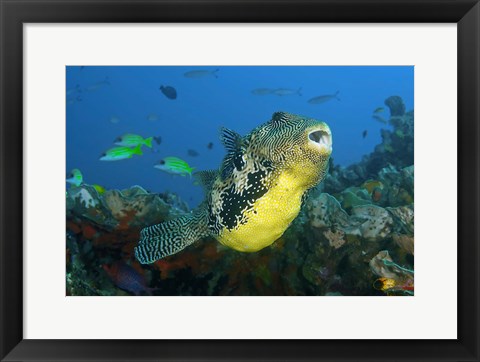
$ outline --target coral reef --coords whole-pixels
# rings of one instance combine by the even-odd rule
[[[205,239],[176,254],[149,265],[141,265],[135,260],[133,249],[138,242],[140,230],[146,226],[169,220],[189,212],[187,204],[173,194],[151,194],[138,185],[125,190],[107,190],[101,194],[92,186],[84,184],[67,190],[66,199],[67,212],[66,229],[66,295],[371,295],[413,295],[414,226],[413,112],[406,112],[400,97],[390,97],[385,102],[392,112],[389,122],[393,130],[382,130],[382,143],[359,163],[345,168],[331,165],[326,181],[310,193],[299,216],[281,238],[269,247],[255,253],[241,253],[225,247],[214,240]]]
[[[338,193],[353,185],[359,185],[371,179],[375,179],[381,170],[389,167],[393,170],[400,170],[411,167],[413,172],[414,154],[414,111],[405,112],[405,107],[400,97],[394,96],[387,99],[385,103],[390,109],[391,117],[389,120],[390,129],[381,129],[382,142],[375,147],[374,152],[368,155],[364,156],[360,162],[346,167],[335,165],[332,160],[330,167],[330,173],[324,183],[324,191],[333,194]],[[413,174],[411,180],[411,186],[413,189]],[[403,181],[408,183],[408,179]]]

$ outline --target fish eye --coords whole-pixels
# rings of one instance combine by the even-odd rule
[[[106,155],[105,151],[104,153],[102,153],[100,157],[105,157]]]
[[[160,160],[159,163],[160,165],[164,165],[165,163],[165,161],[164,160]]]

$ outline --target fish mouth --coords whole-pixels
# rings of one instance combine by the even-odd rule
[[[331,133],[329,130],[323,129],[316,129],[318,130],[311,131],[308,135],[309,142],[315,145],[315,147],[319,147],[319,148],[328,152],[331,152],[332,148],[332,138]]]

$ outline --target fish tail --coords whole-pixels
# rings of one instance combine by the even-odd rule
[[[146,139],[145,138],[144,143],[147,147],[152,148],[152,143],[153,137],[150,137]]]
[[[299,87],[297,91],[297,94],[300,96],[302,96],[301,90],[302,92],[302,87]]]
[[[143,155],[143,153],[141,149],[141,145],[138,145],[133,149],[132,154],[141,155]]]
[[[216,77],[214,78],[218,78],[217,72],[221,69],[218,68],[216,69],[211,73]]]
[[[200,239],[209,235],[207,226],[208,222],[208,216],[206,208],[199,208],[196,212],[168,221],[142,229],[140,233],[140,240],[138,245],[135,249],[135,258],[142,264],[150,264],[167,256],[175,254],[179,252],[189,245]]]
[[[340,101],[342,100],[338,97],[339,91],[340,90],[337,90],[334,95],[337,100]]]

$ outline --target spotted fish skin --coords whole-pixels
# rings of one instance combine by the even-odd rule
[[[197,178],[204,186],[206,193],[206,200],[192,215],[143,229],[139,245],[136,250],[137,259],[143,263],[150,263],[164,256],[176,253],[197,240],[207,236],[216,238],[222,244],[241,252],[254,252],[269,246],[282,235],[299,213],[304,195],[325,177],[332,148],[332,139],[329,127],[324,123],[311,118],[298,116],[282,112],[276,112],[270,121],[257,127],[243,138],[231,130],[223,129],[221,139],[227,149],[227,153],[218,171],[204,171],[197,173]]]

